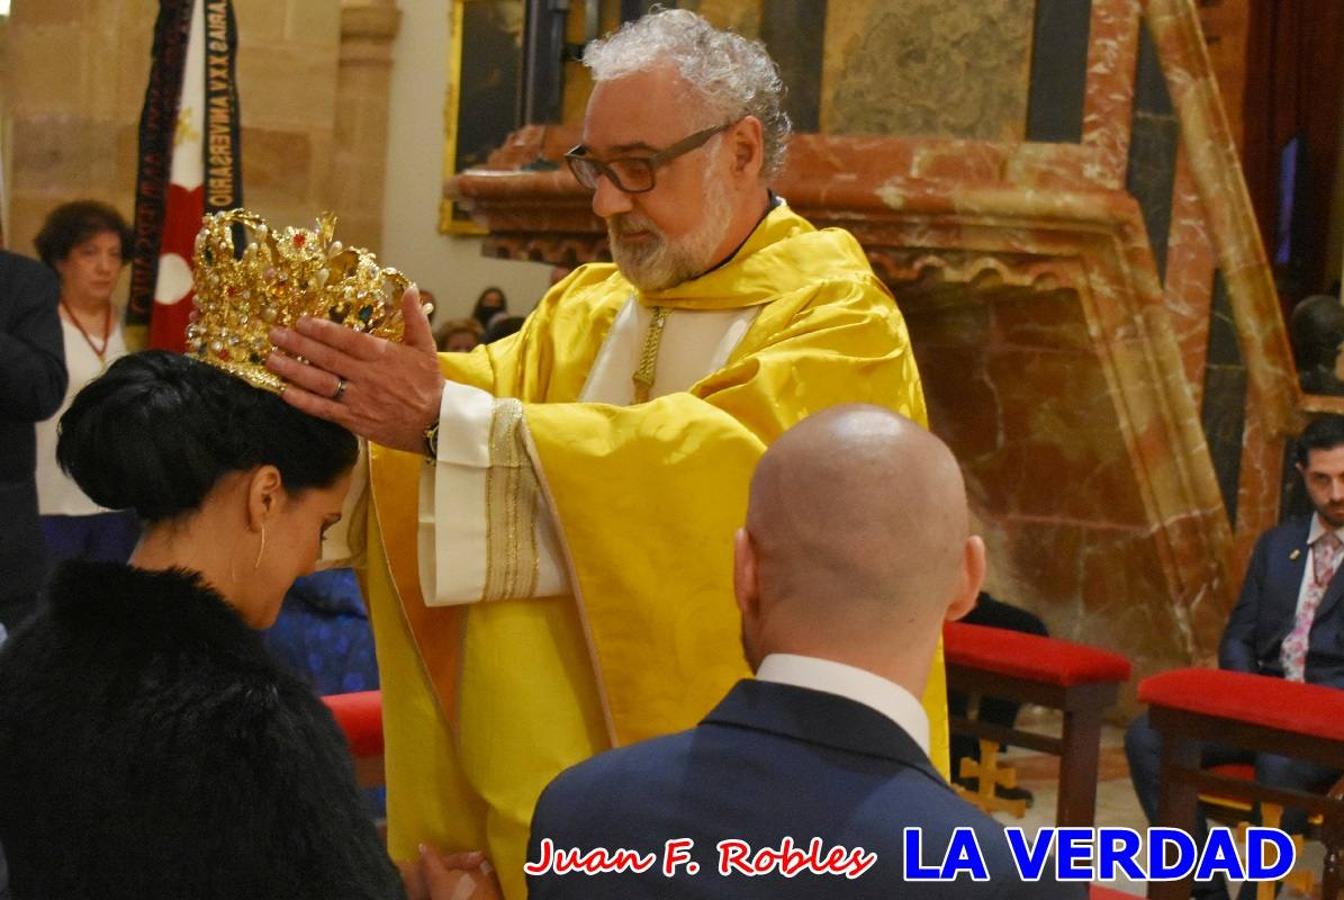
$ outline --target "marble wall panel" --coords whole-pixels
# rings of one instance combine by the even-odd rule
[[[1137,712],[1131,693],[1143,678],[1167,669],[1210,662],[1210,655],[1192,646],[1192,623],[1184,598],[1171,596],[1171,586],[1164,577],[1159,545],[1123,531],[1094,529],[1086,532],[1082,556],[1082,605],[1073,618],[1072,629],[1067,636],[1113,649],[1127,656],[1135,668],[1122,700],[1121,710],[1128,708],[1129,716]]]
[[[1145,0],[1145,19],[1152,33],[1181,125],[1183,149],[1207,217],[1208,233],[1227,288],[1227,294],[1248,379],[1246,418],[1236,520],[1236,562],[1243,563],[1253,538],[1277,521],[1278,464],[1285,440],[1296,430],[1300,394],[1271,272],[1239,164],[1234,132],[1224,108],[1196,6],[1189,0]]]
[[[1134,89],[1133,75],[1136,63],[1140,9],[1138,0],[1094,0],[1092,12],[1088,72],[1084,110],[1083,143],[1096,154],[1090,173],[1098,184],[1114,189],[1122,185],[1129,151],[1130,132],[1129,127]]]
[[[1198,12],[1213,72],[1217,80],[1228,118],[1231,134],[1238,147],[1242,146],[1243,134],[1243,111],[1247,80],[1247,48],[1251,18],[1251,0],[1216,0],[1216,2],[1200,2]]]
[[[993,293],[994,346],[1069,353],[1092,353],[1093,340],[1075,293],[1068,291],[1047,291],[1028,289],[1016,289]]]
[[[1012,437],[993,458],[975,466],[979,478],[999,485],[986,491],[999,499],[997,506],[1007,514],[1047,518],[1057,517],[1093,523],[1142,528],[1148,516],[1135,485],[1134,467],[1099,363],[1080,354],[1054,353],[1041,349],[1006,349],[993,355],[988,364],[990,378],[1001,394],[1003,428]]]
[[[1239,346],[1237,325],[1227,296],[1226,283],[1219,272],[1215,272],[1201,413],[1201,418],[1213,461],[1229,522],[1236,524],[1239,498],[1240,472],[1248,391],[1248,374]]]
[[[1122,694],[1115,718],[1125,720],[1138,710],[1132,694],[1138,681],[1151,674],[1208,658],[1190,652],[1187,639],[1188,623],[1181,606],[1173,602],[1154,547],[1141,530],[1098,527],[1065,519],[1046,520],[991,516],[981,512],[991,559],[986,588],[995,596],[1026,607],[1042,617],[1052,635],[1109,649],[1125,655],[1134,666],[1134,676]]]
[[[1034,142],[1078,142],[1082,139],[1092,12],[1092,0],[1036,0],[1033,46],[1025,139]]]
[[[1153,43],[1146,32],[1141,32],[1136,78],[1129,159],[1126,167],[1125,188],[1140,204],[1149,241],[1159,277],[1165,278],[1166,263],[1179,139],[1179,127]]]
[[[1171,223],[1167,238],[1167,263],[1164,287],[1164,304],[1180,347],[1186,377],[1197,404],[1201,402],[1204,386],[1203,374],[1206,361],[1215,264],[1212,241],[1208,231],[1207,216],[1182,149],[1178,154],[1172,196]]]
[[[944,0],[904,0],[900,4],[875,0],[852,0],[829,4],[826,22],[826,56],[822,80],[821,131],[837,134],[871,134],[1018,140],[1024,137],[1035,3],[1031,0],[981,0],[975,3],[949,3]]]
[[[1292,437],[1305,423],[1304,417],[1295,417],[1291,433],[1284,433],[1274,422],[1275,417],[1270,406],[1259,393],[1254,380],[1248,378],[1248,385],[1240,466],[1240,478],[1233,550],[1234,571],[1243,572],[1249,561],[1255,541],[1264,528],[1277,522],[1282,515],[1299,514],[1307,510],[1279,506],[1284,481],[1297,482],[1297,475],[1286,461],[1291,451]]]
[[[929,401],[931,425],[954,448],[964,465],[973,503],[994,547],[992,592],[1026,602],[1053,623],[1056,633],[1113,646],[1133,658],[1141,671],[1150,672],[1200,659],[1214,643],[1231,600],[1217,547],[1228,538],[1215,490],[1191,492],[1190,471],[1205,452],[1183,371],[1165,363],[1178,358],[1174,337],[1162,317],[1159,288],[1137,222],[1113,249],[1124,260],[1147,260],[1148,275],[1138,278],[1099,264],[1101,246],[1085,255],[1087,266],[1051,255],[1048,271],[1040,259],[1026,265],[1030,252],[1066,255],[1078,240],[1038,227],[994,232],[1012,251],[978,255],[963,248],[984,246],[992,229],[984,222],[911,228],[926,243],[956,242],[963,250],[890,251],[876,255],[898,261],[878,268],[897,279],[896,293],[911,330]],[[1034,289],[1048,275],[1082,288]],[[1154,355],[1153,345],[1172,345]]]

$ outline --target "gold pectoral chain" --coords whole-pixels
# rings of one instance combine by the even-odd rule
[[[651,320],[649,324],[639,365],[632,377],[635,387],[634,403],[647,403],[655,378],[657,360],[660,348],[662,335],[669,309],[662,307],[653,307]]]

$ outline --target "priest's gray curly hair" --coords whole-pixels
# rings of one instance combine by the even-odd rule
[[[703,95],[707,107],[720,121],[732,122],[748,114],[762,122],[764,137],[762,178],[769,181],[782,167],[792,124],[782,105],[785,90],[778,68],[761,42],[750,40],[734,32],[717,29],[699,15],[686,9],[660,10],[624,25],[617,31],[589,45],[582,58],[597,83],[648,70],[659,63],[670,62],[684,80]]]

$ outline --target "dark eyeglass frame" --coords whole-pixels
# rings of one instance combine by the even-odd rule
[[[618,190],[628,194],[646,193],[656,186],[656,170],[683,155],[704,145],[709,139],[733,126],[737,122],[729,122],[696,132],[670,146],[645,157],[637,156],[618,157],[605,162],[589,155],[586,146],[579,144],[563,155],[570,170],[580,185],[589,190],[595,191],[599,177],[605,176]],[[648,187],[636,188],[625,186],[612,167],[616,162],[633,167],[643,167],[648,170]]]

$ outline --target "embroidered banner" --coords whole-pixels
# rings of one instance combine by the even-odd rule
[[[205,166],[205,212],[210,213],[233,209],[242,206],[242,193],[239,110],[235,73],[237,39],[235,19],[230,0],[207,0],[206,5],[205,141],[203,146]]]
[[[134,241],[129,299],[125,322],[129,328],[146,329],[150,320],[164,215],[169,172],[191,22],[192,0],[160,0],[152,52],[152,63],[139,128],[139,156],[133,229]]]
[[[238,101],[235,76],[236,28],[230,0],[161,0],[154,61],[141,122],[141,160],[137,191],[135,255],[127,326],[148,326],[147,346],[180,351],[185,348],[185,330],[193,307],[190,258],[203,213],[242,206]]]

